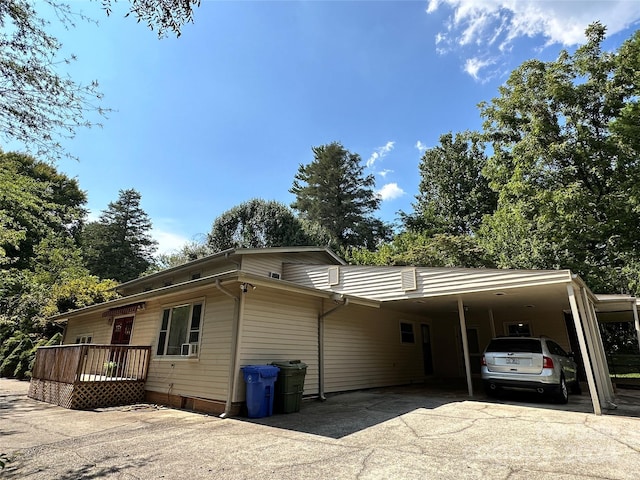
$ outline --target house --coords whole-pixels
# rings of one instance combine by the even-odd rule
[[[565,349],[580,353],[595,414],[613,403],[614,394],[597,324],[599,312],[625,310],[638,326],[636,298],[621,296],[598,297],[571,271],[356,266],[347,264],[329,249],[314,247],[231,249],[119,285],[119,299],[59,315],[52,320],[66,323],[63,345],[39,350],[30,391],[31,397],[80,409],[144,399],[148,401],[224,415],[238,414],[246,396],[241,366],[299,359],[308,365],[303,394],[322,398],[328,393],[367,388],[429,382],[442,378],[465,378],[469,395],[473,395],[473,377],[478,375],[483,348],[493,336],[508,334],[547,335],[557,340]]]

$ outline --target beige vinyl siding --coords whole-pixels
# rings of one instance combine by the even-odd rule
[[[252,255],[243,257],[242,260],[241,270],[244,272],[261,276],[268,276],[269,272],[282,273],[282,255],[264,255]]]
[[[563,311],[545,308],[543,304],[534,308],[519,311],[517,316],[507,314],[498,312],[494,314],[494,321],[497,335],[506,335],[505,323],[509,323],[528,322],[531,327],[533,336],[547,336],[551,338],[555,341],[567,351],[571,350]]]
[[[340,266],[340,284],[330,287],[328,281],[328,265],[320,266],[310,266],[286,264],[283,271],[285,279],[306,286],[320,289],[337,291],[342,293],[380,301],[406,299],[458,294],[470,291],[482,291],[558,283],[566,283],[571,281],[571,273],[567,270],[552,271],[536,270],[466,269],[416,267],[416,288],[408,291],[403,290],[402,273],[407,267]]]
[[[321,263],[325,264],[327,259],[324,253],[305,252],[296,254],[290,253],[270,253],[246,255],[242,257],[241,271],[248,273],[262,276],[266,276],[271,272],[283,274],[283,264],[287,263],[313,265]]]
[[[109,323],[108,318],[102,317],[102,312],[75,317],[69,319],[67,324],[63,341],[64,344],[74,344],[77,337],[83,335],[92,335],[91,343],[98,344],[109,344],[111,340],[113,325]]]
[[[363,307],[350,305],[325,318],[325,391],[329,393],[356,389],[405,384],[424,381],[422,349],[419,324],[423,319],[389,310]],[[402,344],[400,334],[400,321],[414,324],[415,344]]]
[[[462,347],[460,335],[460,321],[457,313],[434,315],[429,323],[431,328],[434,374],[439,377],[459,377],[465,375]],[[569,340],[562,311],[535,307],[537,308],[519,312],[517,316],[506,313],[494,312],[494,323],[497,336],[507,334],[505,323],[529,323],[534,336],[547,336],[552,338],[568,351],[570,350]],[[465,319],[467,328],[478,328],[479,351],[483,352],[492,337],[488,310],[487,312],[466,312]]]
[[[317,320],[320,307],[320,300],[314,298],[260,287],[245,294],[243,312],[239,368],[246,365],[264,365],[276,361],[300,360],[308,365],[305,381],[304,394],[318,394],[318,339]],[[237,395],[234,401],[243,401],[245,397],[245,383],[241,374],[238,386]]]
[[[434,315],[429,323],[431,331],[431,343],[433,355],[434,375],[438,377],[448,378],[453,377],[462,377],[466,376],[460,329],[460,321],[457,313],[451,313]],[[488,312],[466,313],[465,317],[467,328],[475,328],[478,332],[478,348],[481,353],[492,338]],[[478,360],[477,356],[472,361]]]
[[[146,390],[185,396],[225,401],[228,389],[228,379],[234,309],[234,301],[213,288],[209,291],[177,294],[158,300],[148,300],[144,309],[136,312],[130,345],[151,345],[151,358],[146,386]],[[201,324],[199,357],[194,359],[177,356],[165,357],[156,355],[159,330],[161,322],[163,309],[171,306],[204,301],[204,312]],[[92,334],[92,343],[110,344],[113,325],[99,312],[69,319],[65,336],[65,344],[73,343],[78,335]]]
[[[218,400],[225,400],[228,389],[228,378],[234,308],[234,300],[214,290],[203,297],[202,293],[185,294],[158,302],[148,302],[145,314],[147,319],[137,332],[134,326],[134,334],[139,334],[141,339],[152,345],[152,353],[146,390],[198,398]],[[204,311],[201,325],[199,358],[186,358],[178,356],[156,356],[158,336],[161,323],[163,309],[182,304],[198,302],[204,300]]]

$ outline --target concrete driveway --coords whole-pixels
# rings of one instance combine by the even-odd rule
[[[499,401],[471,401],[455,392],[426,392],[420,389],[389,389],[334,395],[325,402],[305,401],[300,412],[252,421],[244,419],[224,419],[150,405],[101,409],[94,411],[73,411],[27,399],[28,383],[0,379],[0,452],[9,453],[12,459],[0,478],[21,479],[151,479],[155,478],[224,479],[423,479],[427,478],[556,479],[586,478],[637,479],[640,468],[640,417],[640,403],[631,392],[620,396],[622,402],[615,415],[595,416],[580,410],[589,405],[588,396],[573,397],[567,409],[541,402],[523,404],[519,398]]]

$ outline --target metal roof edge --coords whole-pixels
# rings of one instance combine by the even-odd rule
[[[238,279],[239,282],[245,282],[255,286],[259,285],[292,292],[324,298],[332,298],[337,295],[349,299],[349,303],[375,308],[380,308],[381,301],[369,299],[330,290],[319,289],[298,284],[294,282],[251,274],[246,272],[239,272]]]
[[[330,298],[338,292],[303,286],[296,283],[248,273],[240,270],[232,270],[200,278],[127,296],[63,313],[47,318],[53,322],[65,320],[69,317],[88,313],[107,308],[111,308],[157,297],[161,297],[191,288],[205,287],[218,280],[222,280],[226,283],[235,281],[251,283],[253,285],[259,285],[324,298]],[[379,309],[381,302],[356,296],[338,293],[349,299],[350,303]]]
[[[238,263],[231,260],[231,256],[236,257],[243,255],[247,255],[277,253],[293,253],[324,252],[331,258],[341,265],[347,265],[346,261],[340,257],[328,247],[308,246],[301,246],[297,247],[280,247],[258,248],[231,248],[202,257],[183,264],[158,271],[117,285],[115,289],[125,288],[142,283],[146,283],[151,280],[172,274],[181,271],[188,270],[207,262],[224,257],[227,257],[231,262]]]

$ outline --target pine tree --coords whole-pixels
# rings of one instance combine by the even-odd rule
[[[299,212],[301,218],[321,225],[333,236],[336,244],[341,248],[358,247],[373,248],[390,234],[390,227],[371,215],[379,208],[381,200],[373,190],[375,184],[374,175],[365,175],[360,156],[345,149],[340,143],[333,143],[312,148],[314,159],[309,165],[300,165],[290,190],[297,198],[290,206]]]
[[[102,212],[99,221],[86,224],[83,234],[83,247],[86,263],[91,273],[102,278],[108,278],[123,282],[136,278],[148,269],[153,263],[153,255],[157,248],[157,242],[153,240],[149,234],[152,224],[147,214],[140,206],[141,194],[134,189],[120,190],[118,200],[109,204],[108,208]]]
[[[440,144],[425,151],[419,166],[421,178],[418,194],[414,206],[415,214],[402,216],[406,230],[433,234],[470,235],[479,227],[484,215],[494,213],[498,197],[490,188],[487,180],[481,173],[487,161],[480,135],[475,132],[464,132],[455,134],[449,133],[440,136]]]

